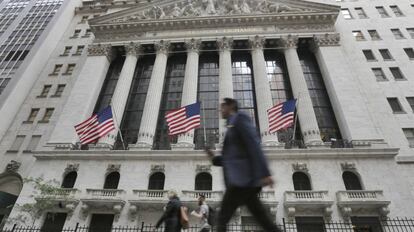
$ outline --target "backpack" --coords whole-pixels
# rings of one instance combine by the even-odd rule
[[[216,222],[216,213],[215,211],[212,207],[208,206],[209,211],[207,219],[207,221],[210,226],[214,226]]]

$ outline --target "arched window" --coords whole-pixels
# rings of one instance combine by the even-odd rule
[[[302,172],[295,172],[292,177],[293,179],[294,186],[294,190],[298,191],[301,190],[312,190],[310,181],[309,176]]]
[[[117,189],[118,187],[120,176],[119,172],[110,172],[106,177],[104,185],[104,189]]]
[[[212,177],[210,173],[203,172],[198,174],[197,175],[195,179],[195,190],[207,190],[211,191],[212,189]]]
[[[161,172],[158,172],[154,173],[150,176],[149,181],[148,189],[151,190],[164,190],[165,176],[165,174]]]
[[[61,187],[64,188],[73,188],[77,178],[77,173],[76,171],[72,171],[68,173],[67,173],[64,178],[62,182],[62,183]]]
[[[361,182],[358,176],[354,173],[350,171],[347,171],[343,172],[342,176],[345,186],[346,190],[363,190]]]

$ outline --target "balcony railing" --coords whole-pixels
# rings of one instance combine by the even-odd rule
[[[313,201],[322,201],[329,200],[328,193],[328,191],[286,191],[285,194],[285,201],[287,202],[308,201],[312,202]]]
[[[385,199],[382,191],[378,190],[371,190],[373,191],[367,190],[351,190],[347,191],[339,191],[337,192],[337,196],[338,202],[343,202],[362,201],[385,201]]]
[[[274,200],[275,196],[275,192],[273,191],[262,191],[261,193],[260,191],[259,197],[260,199],[265,200]]]
[[[150,200],[155,199],[153,200],[166,199],[167,197],[167,192],[169,191],[163,190],[133,190],[134,195],[138,197],[140,199],[148,199]]]
[[[69,188],[57,188],[59,189],[54,189],[51,191],[45,194],[42,194],[42,197],[46,197],[44,196],[51,197],[67,197],[75,195],[75,194],[78,190],[77,189]]]
[[[124,190],[116,189],[88,189],[86,190],[89,197],[90,196],[96,198],[115,198],[119,197],[123,192],[124,194]]]
[[[223,195],[223,191],[201,191],[193,190],[195,191],[189,190],[184,190],[182,192],[185,198],[190,200],[195,199],[197,199],[200,195],[204,195],[208,200],[221,200]]]

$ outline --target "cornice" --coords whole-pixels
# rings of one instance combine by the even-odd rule
[[[112,150],[104,151],[83,151],[73,150],[71,151],[41,151],[35,152],[34,157],[38,160],[149,160],[153,161],[184,160],[207,160],[206,154],[202,151],[158,151],[154,150],[142,151],[133,151],[129,150],[125,151],[116,151]],[[328,149],[324,148],[320,149],[312,148],[314,149],[282,149],[264,150],[269,160],[302,159],[329,159],[370,158],[377,159],[381,158],[388,159],[393,159],[398,154],[399,150],[398,148],[366,148]],[[219,149],[215,153],[220,154]]]

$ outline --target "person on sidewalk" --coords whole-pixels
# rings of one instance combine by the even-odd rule
[[[156,225],[156,229],[154,231],[160,227],[163,222],[165,227],[163,232],[181,232],[182,226],[180,221],[181,217],[181,207],[182,205],[180,200],[178,197],[177,193],[174,191],[169,191],[168,194],[169,201],[166,206],[164,212],[162,216],[158,221]]]
[[[209,215],[210,214],[209,207],[206,202],[206,199],[204,195],[200,194],[198,199],[198,203],[199,207],[198,212],[194,211],[191,212],[191,215],[196,217],[200,219],[200,223],[201,227],[200,232],[210,232],[211,228],[211,226],[208,221]]]
[[[223,118],[227,120],[227,131],[224,140],[221,156],[215,156],[214,152],[208,149],[206,151],[207,155],[211,158],[213,165],[223,167],[226,190],[221,205],[221,209],[218,216],[217,228],[217,232],[225,232],[227,225],[237,208],[245,204],[249,210],[266,232],[277,232],[281,231],[275,224],[272,219],[268,214],[264,206],[259,199],[259,194],[264,186],[268,186],[273,187],[274,182],[269,169],[266,158],[262,150],[259,136],[249,117],[244,113],[238,111],[238,104],[236,100],[226,97],[221,105],[221,114]]]

